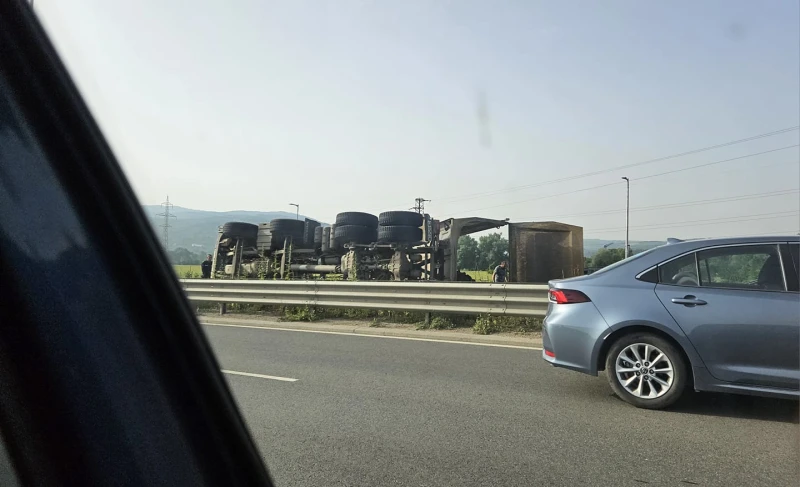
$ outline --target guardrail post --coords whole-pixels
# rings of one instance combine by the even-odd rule
[[[424,319],[424,323],[426,326],[430,325],[431,321],[431,313],[426,311]]]
[[[227,303],[219,303],[219,314],[222,315],[226,314],[227,310]]]

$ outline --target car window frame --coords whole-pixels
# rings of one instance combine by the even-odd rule
[[[792,246],[797,247],[797,253],[800,254],[800,242],[784,242],[779,245],[779,249],[781,257],[784,263],[788,260],[792,265],[783,265],[784,275],[787,292],[796,293],[800,292],[800,258],[795,258],[795,254],[792,253]]]
[[[665,285],[689,288],[693,288],[700,287],[699,284],[700,280],[699,275],[699,270],[697,256],[698,249],[688,251],[673,257],[658,264],[653,267],[657,268],[657,274],[658,280],[657,284],[661,284]],[[685,257],[689,255],[689,254],[693,254],[695,267],[695,271],[697,276],[698,284],[697,286],[689,285],[681,285],[679,284],[662,282],[661,277],[661,267],[671,262]]]
[[[715,289],[733,291],[778,292],[786,293],[790,292],[788,284],[784,257],[781,248],[782,244],[792,243],[784,241],[771,240],[763,242],[747,242],[722,244],[699,248],[684,252],[668,259],[653,266],[659,269],[658,276],[658,284],[663,285],[690,288]],[[768,246],[770,245],[775,246],[777,250],[781,267],[784,286],[783,290],[775,290],[755,289],[703,286],[700,282],[700,273],[699,260],[697,254],[699,252],[721,248],[753,246]],[[660,267],[675,260],[685,257],[690,254],[694,254],[695,267],[698,278],[698,286],[684,285],[661,282]],[[652,269],[652,267],[639,274],[643,275]]]

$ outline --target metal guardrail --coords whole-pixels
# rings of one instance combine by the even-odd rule
[[[195,302],[235,303],[319,307],[337,307],[465,314],[485,314],[515,316],[545,316],[548,304],[548,286],[529,284],[466,283],[417,281],[394,282],[246,280],[186,279],[181,281],[189,300]]]

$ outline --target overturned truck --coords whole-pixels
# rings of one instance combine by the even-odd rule
[[[399,280],[472,281],[470,276],[458,269],[457,262],[458,240],[461,236],[508,225],[510,240],[510,280],[514,282],[545,282],[549,279],[583,275],[583,240],[581,228],[553,222],[519,224],[483,218],[453,218],[439,221],[425,214],[408,211],[387,211],[378,216],[361,212],[344,212],[337,215],[334,225],[326,226],[314,220],[277,219],[258,225],[240,222],[227,222],[219,228],[212,266],[212,278],[293,279]],[[552,245],[569,248],[552,249]]]

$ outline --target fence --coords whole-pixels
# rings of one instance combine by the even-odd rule
[[[241,303],[293,306],[355,308],[466,314],[485,314],[515,316],[545,316],[548,303],[548,287],[544,285],[521,284],[445,283],[424,281],[390,282],[245,280],[187,279],[181,281],[189,300],[194,302]]]

